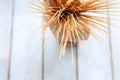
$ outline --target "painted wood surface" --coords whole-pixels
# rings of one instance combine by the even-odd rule
[[[10,42],[9,44],[10,36],[10,29],[11,25],[10,27],[11,23],[11,1],[9,0],[0,0],[0,11],[1,9],[0,14],[0,80],[6,80],[7,78],[7,74],[8,70],[7,66],[8,66],[9,50],[9,46]]]
[[[120,80],[120,61],[119,56],[120,58],[120,52],[119,47],[120,49],[120,44],[119,37],[115,39],[111,39],[112,43],[112,47],[110,49],[110,35],[99,35],[101,36],[103,40],[102,40],[101,44],[96,41],[90,36],[89,40],[83,42],[84,47],[78,46],[78,49],[74,46],[73,64],[72,61],[72,56],[70,48],[67,49],[65,57],[64,57],[60,60],[59,61],[60,45],[55,41],[53,33],[51,36],[48,41],[47,39],[49,35],[47,34],[52,32],[48,28],[47,31],[45,35],[45,48],[43,53],[42,49],[43,39],[40,39],[40,35],[41,29],[43,22],[43,19],[31,11],[31,9],[27,6],[29,5],[26,0],[0,0],[0,9],[2,10],[0,13],[0,80],[42,80],[42,79],[47,80],[112,80],[111,61],[110,53],[112,49],[112,51],[114,76],[114,80]],[[8,74],[9,59],[10,39],[11,36],[10,31],[11,27],[12,27],[14,27],[13,32],[13,37],[11,55],[10,75],[9,79],[7,78]],[[120,22],[116,21],[110,20],[110,24],[114,24],[115,25],[110,27],[117,27],[118,27],[117,30],[111,29],[112,38],[114,33],[118,35],[119,35],[119,33],[120,27],[119,29]],[[12,7],[12,1],[14,1],[14,17],[11,16],[13,8]],[[76,51],[77,49],[78,51],[78,61],[77,61],[76,56]],[[117,17],[113,16],[115,17],[110,16],[110,18],[114,18],[120,20],[118,16]],[[11,21],[13,17],[14,22],[12,26],[11,25]],[[117,0],[119,5],[120,4],[120,0]],[[117,16],[120,13],[116,13]],[[76,60],[78,63],[78,65],[76,64]],[[33,0],[28,0],[31,1]]]

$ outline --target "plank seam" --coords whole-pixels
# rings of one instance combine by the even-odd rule
[[[11,59],[12,55],[13,41],[13,37],[14,23],[14,13],[15,9],[14,11],[15,4],[15,0],[12,0],[12,4],[11,2],[12,6],[11,15],[11,23],[10,36],[10,40],[9,49],[9,53],[8,66],[7,79],[8,80],[10,80],[11,74]]]
[[[112,80],[115,80],[114,75],[114,68],[113,57],[112,44],[112,39],[111,41],[112,37],[111,30],[110,22],[111,24],[110,19],[110,15],[109,6],[107,6],[107,14],[108,26],[108,35],[109,45],[110,57],[111,70],[111,76]],[[106,1],[109,3],[109,0]]]
[[[79,69],[78,60],[79,62],[78,57],[78,44],[75,45],[76,55],[76,80],[79,80]]]
[[[45,50],[44,52],[45,47],[44,49],[45,38],[43,38],[42,43],[42,50],[43,48],[42,53],[42,66],[41,70],[42,68],[41,73],[42,73],[41,76],[41,80],[44,80],[44,54]]]

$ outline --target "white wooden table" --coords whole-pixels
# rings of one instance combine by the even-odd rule
[[[40,34],[41,28],[37,28],[40,27],[43,23],[43,19],[37,17],[39,16],[29,10],[31,9],[26,6],[28,5],[26,1],[27,0],[0,0],[0,80],[42,80],[42,77],[44,77],[44,80],[77,80],[76,67],[76,56],[74,53],[74,61],[72,65],[71,56],[71,52],[69,48],[67,51],[65,57],[63,57],[60,61],[59,58],[60,47],[59,45],[54,38],[53,34],[49,39],[45,47],[44,52],[44,63],[41,62],[43,62],[41,47],[42,49],[42,41],[40,38]],[[86,41],[84,41],[84,48],[78,46],[78,74],[79,80],[113,80],[112,77],[111,64],[110,53],[112,49],[112,51],[114,76],[114,80],[120,80],[120,41],[118,38],[114,40],[115,39],[111,39],[112,43],[111,48],[110,50],[110,42],[109,35],[105,34],[107,35],[101,35],[103,40],[101,44],[96,41],[91,37]],[[45,42],[46,40],[49,32],[51,31],[48,29],[45,36]],[[120,22],[116,22],[114,27],[118,27],[120,26]],[[115,34],[119,36],[120,30],[119,32],[120,28],[118,28]],[[11,29],[13,26],[13,36],[11,41]],[[116,16],[118,17],[113,17],[120,20],[120,16]],[[117,0],[119,4],[120,4],[120,0]],[[113,34],[113,30],[111,30],[112,35]],[[44,71],[42,71],[42,70],[44,66]],[[14,12],[12,13],[13,9],[14,8]],[[8,68],[10,65],[10,69]],[[109,22],[112,23],[113,21]],[[12,3],[14,3],[14,7],[13,4]]]

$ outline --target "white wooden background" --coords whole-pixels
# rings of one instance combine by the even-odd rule
[[[91,37],[86,41],[84,41],[84,49],[79,46],[78,47],[78,62],[77,61],[74,53],[74,61],[72,65],[71,58],[71,53],[70,49],[68,49],[66,55],[60,61],[59,59],[59,55],[60,47],[59,45],[54,38],[53,34],[48,41],[45,47],[44,54],[44,61],[42,61],[43,59],[41,55],[42,53],[41,49],[42,47],[42,41],[40,38],[40,33],[41,29],[39,28],[43,23],[43,19],[38,17],[34,12],[33,14],[27,6],[28,5],[26,1],[24,0],[0,0],[0,80],[116,80],[120,80],[120,42],[119,38],[113,39],[111,39],[112,44],[110,49],[110,42],[109,35],[103,35],[101,34],[103,40],[101,44],[100,44]],[[113,62],[113,71],[114,79],[112,79],[111,60],[110,56],[110,52],[112,52]],[[120,22],[115,21],[116,26],[113,27],[118,27],[120,26]],[[119,35],[119,32],[120,28],[118,28],[115,32],[116,35]],[[13,26],[13,36],[11,41],[11,29]],[[49,28],[45,36],[47,37],[50,32]],[[77,78],[76,70],[78,70],[78,79]],[[119,19],[120,16],[116,16],[118,17],[114,17],[114,18]],[[120,0],[117,0],[119,4],[120,4]],[[114,31],[111,30],[112,35]],[[110,23],[114,22],[110,20]],[[77,66],[76,63],[78,63],[79,64]],[[41,70],[44,68],[44,71]],[[41,63],[44,62],[44,64]]]

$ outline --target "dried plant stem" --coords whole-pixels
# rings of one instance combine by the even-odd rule
[[[108,5],[111,9],[108,10],[112,12],[118,11],[117,10],[112,10],[116,8],[115,5],[116,4],[115,2],[110,0],[111,1],[95,0],[46,0],[45,3],[38,0],[37,1],[37,3],[31,5],[34,5],[33,10],[34,8],[35,12],[39,14],[42,13],[44,14],[46,21],[43,27],[42,28],[42,32],[41,34],[42,38],[45,32],[48,27],[56,27],[56,29],[52,31],[55,36],[56,40],[60,43],[61,47],[61,49],[60,56],[64,56],[67,45],[72,43],[73,45],[77,43],[78,41],[81,45],[83,40],[87,40],[89,38],[89,34],[90,35],[96,39],[96,40],[100,42],[101,40],[98,34],[95,33],[100,32],[101,34],[106,33],[108,33],[108,27],[104,26],[104,24],[108,24],[107,19],[105,17],[101,17],[101,15],[105,15],[106,12],[107,14],[107,7]],[[100,14],[100,17],[99,15],[95,16],[96,14]],[[94,31],[95,30],[97,31]],[[72,50],[72,47],[71,48]]]
[[[9,53],[8,66],[7,79],[8,80],[12,79],[11,78],[11,63],[12,55],[13,41],[13,37],[14,23],[14,10],[15,4],[15,0],[11,0],[12,4],[11,18],[11,23],[10,36],[10,40]]]

